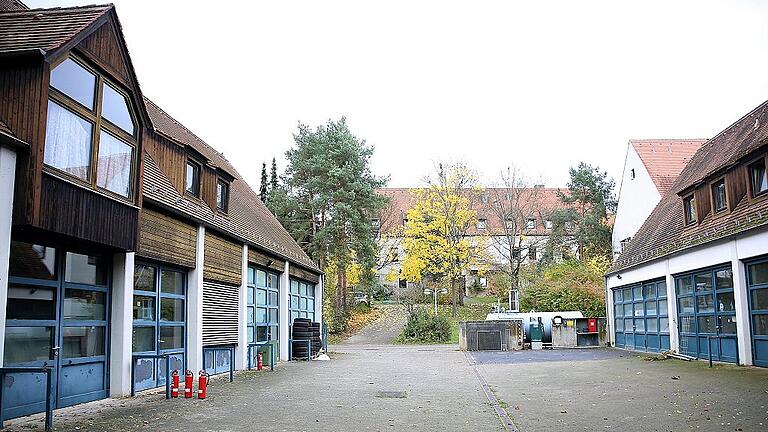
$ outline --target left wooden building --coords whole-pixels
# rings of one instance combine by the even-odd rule
[[[55,408],[102,398],[129,394],[133,382],[140,389],[162,384],[164,362],[136,359],[135,355],[172,355],[174,369],[219,371],[246,367],[249,343],[266,342],[287,361],[289,325],[296,316],[322,321],[322,282],[320,270],[278,223],[230,163],[222,155],[142,95],[113,5],[31,10],[16,0],[0,0],[0,349],[3,366],[51,365],[54,372]],[[42,374],[7,375],[3,393],[3,417],[8,418],[43,410],[44,386]]]

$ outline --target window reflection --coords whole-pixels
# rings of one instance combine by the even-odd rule
[[[106,314],[106,295],[104,292],[74,289],[67,289],[65,294],[64,305],[64,319],[83,320],[105,320]]]
[[[100,326],[83,326],[81,327],[63,327],[63,334],[62,356],[65,358],[71,358],[88,357],[104,355],[104,348],[105,328]]]
[[[11,246],[9,268],[9,274],[12,276],[39,279],[56,280],[56,249],[49,247],[17,241],[12,241]]]
[[[100,187],[127,198],[130,193],[130,183],[133,154],[133,148],[124,142],[101,130],[98,154],[96,185]]]
[[[56,295],[54,289],[44,287],[10,286],[8,290],[8,298],[6,319],[11,320],[56,320]]]
[[[89,109],[93,109],[96,79],[95,75],[90,72],[78,64],[69,57],[51,71],[50,81],[50,85],[73,99]]]
[[[49,360],[51,352],[51,343],[52,329],[49,327],[6,327],[5,334],[4,356],[3,360],[6,365]]]
[[[103,88],[102,116],[131,135],[134,133],[134,124],[129,111],[125,96],[120,93],[107,84]]]
[[[79,283],[91,285],[107,285],[107,279],[108,267],[105,260],[101,256],[80,254],[67,252],[66,257],[66,269],[65,282]]]

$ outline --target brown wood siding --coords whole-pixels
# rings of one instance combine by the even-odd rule
[[[139,256],[188,267],[195,267],[197,227],[174,217],[146,207],[141,209],[138,252]]]
[[[124,85],[130,87],[130,74],[120,45],[111,22],[107,21],[98,29],[83,40],[76,48],[83,53],[113,77]]]
[[[137,240],[138,209],[51,176],[44,175],[42,181],[39,228],[81,239],[88,240],[96,243],[130,251],[136,250]]]
[[[747,167],[746,165],[740,165],[730,170],[726,175],[726,184],[729,209],[731,212],[736,207],[747,194],[747,184],[748,180]]]
[[[307,281],[317,284],[320,280],[320,276],[317,274],[309,271],[292,263],[289,267],[289,275],[293,278],[301,279]]]
[[[183,147],[178,145],[154,132],[147,132],[145,140],[145,148],[148,153],[171,182],[179,194],[184,194],[185,169],[187,157]]]
[[[204,279],[230,284],[240,285],[242,277],[242,245],[231,241],[211,232],[207,231],[205,237],[204,269],[203,276]]]
[[[279,272],[283,272],[285,268],[285,261],[281,259],[267,255],[249,246],[248,253],[248,259],[249,263],[255,264],[259,266],[275,270]]]
[[[215,170],[208,166],[204,166],[201,170],[201,197],[208,206],[215,211],[217,209],[216,200],[216,193],[217,175]]]
[[[47,114],[48,84],[48,68],[41,60],[27,61],[4,59],[0,64],[0,119],[13,131],[16,136],[30,145],[29,152],[19,152],[17,174],[14,196],[13,223],[17,225],[33,223],[38,215],[38,209],[35,203],[39,203],[42,159],[45,137],[45,125]]]
[[[711,208],[711,204],[710,187],[708,183],[697,187],[694,193],[696,204],[697,220],[702,221],[710,212]]]
[[[238,344],[239,322],[239,287],[210,281],[205,281],[203,285],[202,334],[202,340],[203,346],[211,346],[233,344]]]

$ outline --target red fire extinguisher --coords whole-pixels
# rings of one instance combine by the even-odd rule
[[[201,370],[199,374],[198,398],[199,399],[205,399],[207,394],[208,375],[205,370]]]
[[[260,371],[262,370],[263,366],[263,360],[262,353],[258,353],[257,356],[257,370]]]
[[[180,380],[178,370],[174,370],[172,373],[171,395],[173,398],[177,398],[179,395],[179,386]]]
[[[186,372],[185,379],[185,388],[184,397],[187,398],[191,398],[193,397],[192,393],[193,383],[193,374],[191,370],[187,370]]]

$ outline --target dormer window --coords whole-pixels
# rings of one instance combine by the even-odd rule
[[[487,227],[487,219],[482,218],[477,220],[477,229],[481,230],[485,230]]]
[[[526,228],[529,229],[535,229],[536,225],[536,221],[535,218],[531,217],[526,220]]]
[[[549,230],[553,229],[553,221],[551,220],[545,220],[544,225],[545,225],[545,229]]]
[[[51,70],[46,130],[44,161],[47,168],[52,168],[51,173],[61,173],[89,186],[123,198],[130,198],[133,188],[134,160],[137,146],[136,125],[127,97],[118,87],[74,57],[69,57]]]
[[[685,224],[688,225],[694,224],[697,220],[696,213],[696,204],[694,195],[689,195],[683,199],[684,210]]]
[[[200,189],[200,165],[192,160],[188,160],[186,166],[186,172],[185,189],[186,193],[195,197],[199,197]]]
[[[752,195],[754,197],[764,194],[768,191],[768,173],[766,170],[765,160],[761,158],[761,160],[749,166],[749,171]]]
[[[726,209],[727,205],[727,201],[725,183],[725,179],[720,179],[712,184],[712,196],[714,212],[717,213],[722,211]]]
[[[516,226],[515,222],[513,218],[507,218],[505,222],[506,229],[509,230],[514,230]]]
[[[228,206],[230,193],[229,192],[229,182],[221,178],[217,180],[216,198],[217,208],[220,211],[225,213],[228,212]]]

